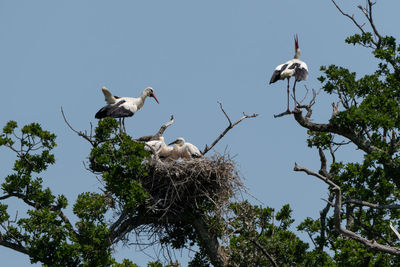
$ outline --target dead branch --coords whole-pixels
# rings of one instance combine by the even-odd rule
[[[366,24],[360,24],[355,20],[354,15],[350,15],[344,12],[338,5],[334,0],[331,0],[332,2],[342,15],[343,15],[349,18],[359,29],[362,33],[366,33],[365,32],[363,28],[363,26]]]
[[[354,199],[348,199],[343,203],[350,203],[355,204],[360,206],[364,206],[375,209],[400,209],[400,205],[396,204],[390,205],[380,205],[372,203],[365,201]]]
[[[275,119],[276,118],[281,117],[287,115],[293,114],[295,112],[288,110],[285,111],[279,114],[275,114],[273,115]]]
[[[94,147],[96,147],[98,144],[99,143],[92,139],[92,136],[88,136],[87,134],[80,131],[75,130],[67,120],[62,107],[61,108],[61,112],[64,120],[68,127],[79,136],[83,137],[86,140]]]
[[[170,119],[171,120],[162,125],[157,133],[153,135],[149,135],[145,136],[135,139],[137,141],[141,142],[145,142],[153,140],[159,140],[159,139],[164,133],[167,128],[168,127],[174,123],[174,117],[175,116],[171,115]]]
[[[396,230],[392,224],[392,222],[389,223],[390,227],[395,234],[400,241],[400,233]]]
[[[339,188],[339,187],[326,177],[318,173],[317,173],[295,163],[294,171],[300,171],[304,172],[309,175],[314,176],[318,178],[323,181],[329,185],[334,188]]]
[[[222,103],[220,102],[217,103],[220,105],[221,112],[222,111],[227,119],[229,124],[227,127],[217,138],[209,147],[207,144],[202,152],[202,155],[204,155],[216,145],[226,134],[226,133],[238,124],[245,119],[257,117],[259,115],[255,113],[251,115],[246,115],[244,112],[243,115],[240,119],[233,123],[231,121],[229,117],[223,108]]]

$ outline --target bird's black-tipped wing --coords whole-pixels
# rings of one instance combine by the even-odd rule
[[[296,81],[299,81],[306,80],[308,76],[308,69],[306,64],[304,63],[300,64],[299,65],[295,70],[295,77]]]
[[[117,118],[128,117],[133,116],[134,113],[130,110],[121,105],[127,101],[123,100],[113,105],[108,105],[102,108],[95,114],[95,118],[98,119],[109,117]]]
[[[277,81],[281,79],[281,75],[282,71],[284,71],[288,65],[289,64],[280,64],[282,65],[278,65],[276,69],[274,71],[271,78],[269,83],[272,84],[270,83],[275,83]]]

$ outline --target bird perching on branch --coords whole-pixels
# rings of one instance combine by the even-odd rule
[[[292,76],[296,78],[293,87],[293,94],[295,109],[297,108],[295,93],[295,88],[296,82],[306,80],[308,76],[308,69],[307,64],[299,59],[300,54],[300,50],[298,42],[298,38],[297,33],[294,38],[295,44],[295,54],[293,59],[286,62],[286,63],[278,65],[275,69],[270,80],[270,84],[275,82],[281,80],[287,79],[288,82],[287,87],[287,112],[290,112],[289,105],[289,81]]]
[[[125,117],[129,117],[133,116],[136,112],[142,108],[145,102],[146,97],[152,97],[159,103],[155,95],[152,87],[146,87],[139,98],[127,97],[119,97],[112,94],[107,88],[103,87],[102,90],[103,94],[104,94],[107,105],[100,109],[95,115],[95,119],[101,119],[107,117],[120,118],[120,128],[121,126],[121,117],[122,119],[122,124],[125,131],[126,132],[124,121]]]

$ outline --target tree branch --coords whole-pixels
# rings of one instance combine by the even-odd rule
[[[25,254],[29,256],[28,251],[24,246],[11,242],[4,240],[2,235],[0,233],[0,245],[14,250]]]
[[[327,201],[327,204],[324,209],[320,211],[320,221],[321,225],[320,230],[321,241],[320,241],[318,249],[322,252],[324,247],[324,244],[326,240],[326,218],[328,211],[329,213],[330,208],[332,205],[332,203],[334,196],[333,192],[329,192],[329,197]]]
[[[363,26],[366,24],[361,25],[354,19],[354,15],[351,15],[351,16],[343,11],[342,10],[337,4],[334,0],[331,0],[332,2],[342,15],[346,16],[347,17],[359,28],[362,33],[365,33],[364,28],[363,30]]]
[[[167,128],[168,127],[174,123],[174,117],[175,116],[171,115],[170,120],[160,127],[159,131],[154,135],[149,135],[145,136],[135,139],[136,141],[145,142],[153,140],[159,140],[159,139],[163,134]]]
[[[302,167],[295,164],[294,171],[301,171],[305,172],[309,175],[314,176],[318,178],[326,183],[332,187],[331,190],[335,193],[334,216],[334,223],[336,231],[337,231],[347,237],[355,240],[363,244],[369,248],[375,250],[393,255],[400,256],[400,249],[396,247],[387,246],[376,242],[375,240],[369,240],[360,236],[353,232],[341,226],[341,217],[342,201],[341,188],[326,177]]]
[[[265,256],[269,259],[271,263],[274,267],[278,267],[278,265],[272,256],[272,255],[269,254],[256,240],[250,239],[250,241],[260,249]]]
[[[392,224],[392,222],[389,223],[390,227],[395,234],[400,241],[400,235],[398,231],[396,230]]]
[[[90,137],[85,134],[85,133],[75,130],[70,124],[67,120],[62,107],[61,108],[61,112],[64,120],[68,127],[79,136],[83,137],[86,140],[94,147],[95,147],[99,144],[97,142]]]
[[[216,234],[212,233],[209,228],[207,224],[204,220],[202,216],[198,216],[193,219],[192,225],[195,229],[202,247],[204,248],[208,255],[213,266],[219,267],[222,266],[228,266],[228,259],[223,248],[219,245],[218,240]]]
[[[364,201],[355,199],[349,199],[344,202],[345,203],[350,203],[362,206],[366,206],[375,209],[400,209],[400,205],[392,204],[394,205],[380,205]]]
[[[207,144],[202,152],[202,155],[204,155],[210,150],[224,137],[226,133],[238,124],[245,119],[257,117],[259,115],[255,113],[251,115],[246,115],[244,112],[243,115],[237,122],[232,123],[229,117],[226,113],[222,106],[222,102],[218,102],[222,111],[227,119],[229,124],[228,126],[217,138],[209,147]]]

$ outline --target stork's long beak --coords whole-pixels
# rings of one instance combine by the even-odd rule
[[[159,105],[159,102],[154,93],[150,95],[150,96],[154,98]]]
[[[295,43],[295,52],[299,47],[298,40],[298,36],[297,33],[294,37]]]
[[[168,146],[171,145],[176,144],[177,140],[174,141],[168,144]]]

